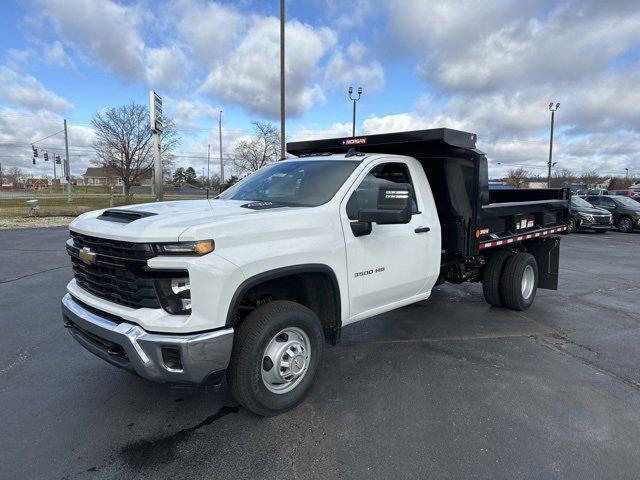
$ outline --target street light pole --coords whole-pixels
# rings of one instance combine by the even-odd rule
[[[361,98],[362,92],[363,91],[362,87],[358,87],[357,93],[357,97],[352,97],[353,91],[353,87],[349,85],[348,92],[350,100],[352,100],[353,104],[353,108],[352,131],[352,137],[355,137],[356,114],[356,102]]]
[[[284,159],[286,155],[285,132],[285,0],[280,0],[280,99],[281,121],[281,159]]]
[[[210,154],[211,146],[212,145],[208,144],[207,161],[207,184],[206,195],[207,199],[209,198],[210,178]]]
[[[219,112],[219,143],[220,177],[220,189],[224,183],[224,167],[223,163],[222,144],[222,115],[223,111],[221,109]]]
[[[549,109],[551,112],[551,118],[550,141],[549,153],[548,168],[548,176],[547,187],[551,189],[551,180],[552,158],[553,141],[554,129],[554,121],[555,113],[559,107],[560,103],[555,103],[555,107],[552,101],[549,105]]]
[[[67,201],[70,203],[72,200],[71,177],[69,155],[68,139],[67,126],[67,122],[64,118],[64,128],[65,150],[65,165],[67,184]],[[55,163],[55,157],[54,160]]]

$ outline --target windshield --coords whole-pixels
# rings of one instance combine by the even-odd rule
[[[578,197],[572,197],[571,200],[571,204],[573,207],[580,208],[593,208],[593,205],[588,202],[582,198]]]
[[[322,160],[318,161],[310,160],[308,161],[285,161],[276,163],[256,171],[228,190],[222,193],[218,198],[230,200],[241,200],[260,201],[293,206],[318,206],[330,200],[344,182],[354,170],[359,162],[343,160]]]
[[[616,202],[636,210],[640,210],[640,203],[628,197],[616,196],[615,199]]]

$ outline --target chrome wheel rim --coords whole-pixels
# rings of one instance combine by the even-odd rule
[[[531,265],[527,265],[524,270],[522,278],[521,289],[522,295],[525,300],[529,299],[532,295],[534,286],[535,276],[533,269]]]
[[[620,230],[621,230],[625,231],[629,229],[630,225],[630,221],[626,218],[624,218],[620,220]]]
[[[268,343],[262,356],[261,367],[261,375],[264,386],[272,393],[283,394],[291,391],[299,384],[307,373],[311,357],[311,348],[308,335],[301,329],[296,327],[288,327],[277,333]]]

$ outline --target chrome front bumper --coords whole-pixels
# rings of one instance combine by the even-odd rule
[[[149,333],[140,327],[83,305],[67,293],[62,300],[62,308],[63,320],[71,335],[83,346],[92,353],[110,363],[134,372],[140,376],[160,383],[214,384],[219,383],[229,362],[233,341],[233,328],[229,328],[192,334],[174,335]]]

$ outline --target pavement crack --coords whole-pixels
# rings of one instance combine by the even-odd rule
[[[125,446],[120,450],[120,454],[131,468],[143,468],[147,466],[156,466],[161,463],[170,463],[175,459],[177,446],[189,438],[194,432],[203,427],[211,424],[215,421],[231,413],[236,413],[240,410],[238,406],[223,406],[214,414],[206,418],[196,425],[182,429],[168,436],[150,439],[142,439],[131,443]]]
[[[534,336],[533,338],[539,343],[556,352],[568,356],[589,367],[615,380],[631,387],[640,392],[640,383],[628,377],[619,374],[613,371],[598,365],[597,363],[567,349],[563,348],[567,343],[586,350],[598,357],[601,354],[593,349],[568,339],[565,335],[557,334]]]
[[[63,265],[65,266],[60,266],[51,268],[25,275],[10,279],[0,281],[0,284],[4,284],[13,282],[26,278],[38,275],[52,271],[64,268],[71,268],[71,266],[69,265]]]

